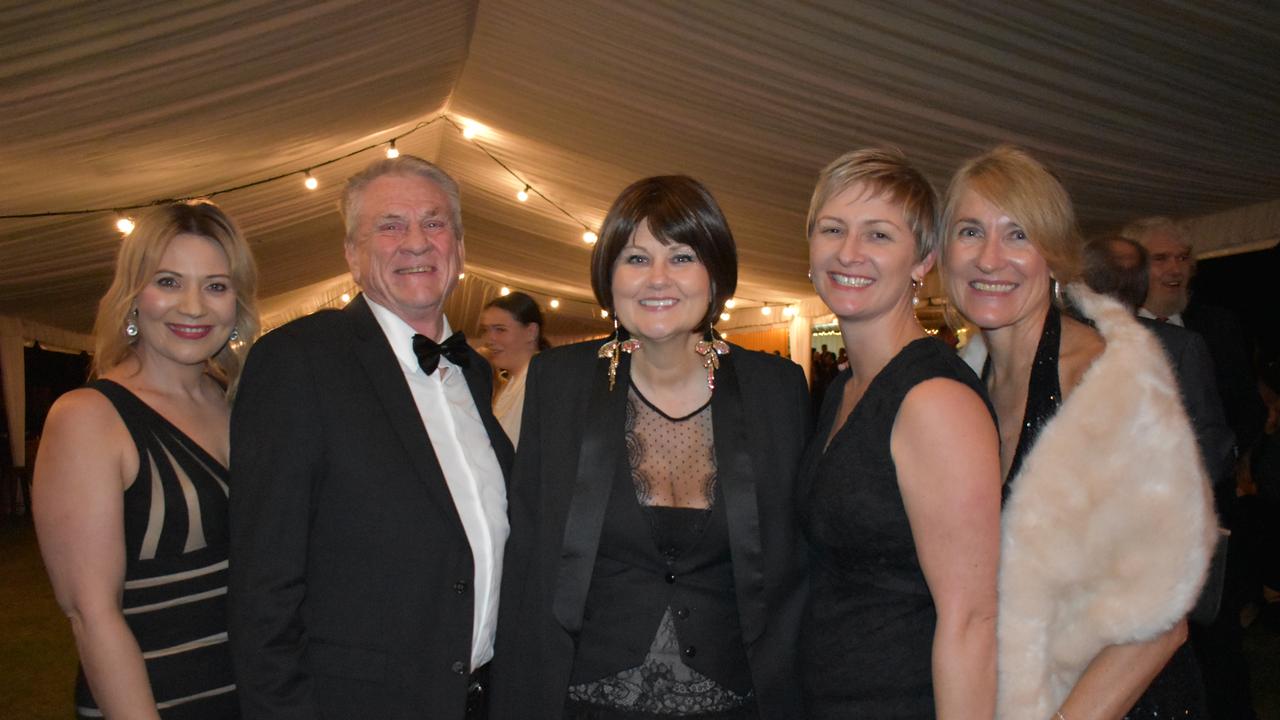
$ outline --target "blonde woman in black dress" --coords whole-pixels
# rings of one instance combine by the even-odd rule
[[[1001,439],[1001,470],[1009,489],[1003,520],[999,598],[999,718],[1075,720],[1205,718],[1197,667],[1185,641],[1186,615],[1200,590],[1216,533],[1209,488],[1194,436],[1162,347],[1119,303],[1070,284],[1080,278],[1083,246],[1067,191],[1042,164],[1018,148],[1002,146],[966,162],[952,178],[943,215],[943,254],[948,293],[957,310],[981,330],[988,353],[984,380],[997,413]],[[1093,326],[1060,311],[1061,298],[1071,296]]]
[[[928,336],[913,314],[913,296],[936,259],[936,200],[931,184],[896,151],[860,150],[839,158],[823,171],[813,195],[808,223],[811,277],[817,291],[839,320],[850,367],[832,380],[802,474],[801,519],[812,549],[811,595],[800,635],[807,718],[991,718],[996,696],[996,569],[998,565],[1000,496],[999,453],[993,414],[977,378],[940,339]]]
[[[228,652],[226,608],[229,391],[233,389],[248,342],[258,330],[254,298],[257,270],[241,232],[217,206],[209,203],[174,203],[154,210],[121,244],[113,282],[98,309],[93,383],[62,396],[51,408],[35,471],[34,512],[41,549],[59,604],[70,619],[81,662],[76,688],[77,717],[230,719],[240,716]]]

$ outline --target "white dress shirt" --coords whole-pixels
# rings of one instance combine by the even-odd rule
[[[1164,322],[1181,327],[1186,327],[1180,313],[1176,313],[1165,318]],[[1156,320],[1161,318],[1144,307],[1138,309],[1137,314],[1138,317]]]
[[[471,666],[473,670],[490,661],[493,656],[504,548],[509,532],[505,483],[501,468],[462,371],[443,356],[435,373],[428,375],[420,368],[411,340],[416,333],[402,318],[365,297],[399,361],[448,486],[471,548],[474,567],[474,611]],[[431,338],[439,343],[452,333],[447,317],[443,319],[442,338]]]

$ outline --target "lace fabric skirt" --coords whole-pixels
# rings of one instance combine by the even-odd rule
[[[567,717],[576,720],[644,720],[670,718],[696,718],[702,720],[747,720],[756,718],[752,694],[740,695],[688,667],[682,660],[672,611],[669,607],[664,614],[650,649],[641,665],[601,679],[568,687]]]

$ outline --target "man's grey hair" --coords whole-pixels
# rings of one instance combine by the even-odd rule
[[[363,194],[368,185],[378,178],[389,175],[419,177],[434,183],[443,191],[449,202],[449,219],[455,236],[460,243],[464,237],[461,216],[459,185],[448,173],[433,163],[413,155],[401,155],[394,159],[386,158],[375,161],[363,170],[348,179],[339,202],[339,209],[345,224],[345,242],[350,245],[356,240],[357,226]]]
[[[1146,249],[1151,235],[1161,231],[1166,232],[1177,241],[1188,249],[1192,248],[1193,244],[1185,225],[1165,216],[1156,216],[1136,220],[1126,225],[1119,233],[1123,237],[1138,242]]]

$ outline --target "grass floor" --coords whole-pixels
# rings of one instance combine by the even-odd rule
[[[76,653],[68,622],[57,607],[40,558],[34,532],[29,519],[0,516],[0,720],[64,720],[73,716],[72,695],[76,665]],[[1251,668],[1253,695],[1260,720],[1280,720],[1280,605],[1272,604],[1244,632],[1245,652]]]
[[[34,533],[29,517],[0,516],[0,717],[9,720],[65,720],[74,716],[72,695],[77,664],[75,647],[69,623],[56,604],[39,555]]]

